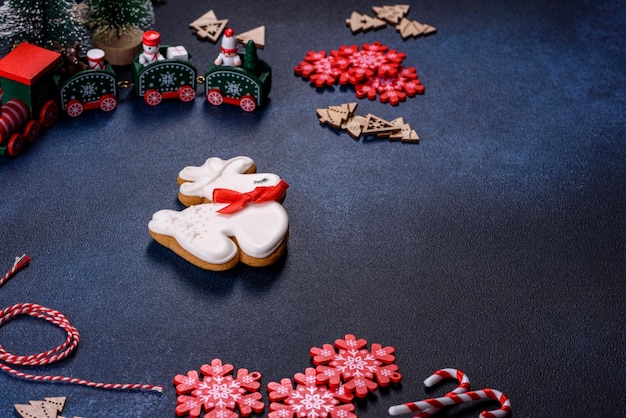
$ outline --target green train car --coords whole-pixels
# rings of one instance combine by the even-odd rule
[[[156,106],[164,99],[177,98],[184,102],[190,102],[195,98],[197,81],[197,70],[190,56],[185,55],[178,58],[166,58],[174,51],[183,47],[160,47],[159,52],[164,58],[144,65],[140,61],[141,54],[135,56],[132,63],[133,83],[135,94],[143,98],[147,105]]]
[[[68,78],[64,78],[58,75],[55,76],[59,91],[61,108],[71,117],[76,117],[82,114],[84,110],[97,109],[107,112],[114,110],[118,102],[118,78],[116,74],[108,63],[101,69],[86,69],[75,74]]]
[[[266,104],[268,95],[271,89],[271,68],[266,62],[258,58],[257,49],[253,41],[248,41],[245,54],[239,54],[243,65],[239,67],[231,66],[220,66],[213,64],[206,72],[204,76],[205,88],[205,94],[207,101],[213,105],[219,105],[226,103],[240,106],[244,111],[251,112]]]

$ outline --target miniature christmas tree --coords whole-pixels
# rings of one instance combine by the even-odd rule
[[[122,65],[129,64],[136,53],[141,50],[141,39],[143,32],[154,24],[154,13],[151,0],[84,0],[85,13],[85,23],[88,29],[92,30],[94,46],[104,49],[110,62],[115,65]]]
[[[127,34],[131,34],[148,29],[154,22],[154,14],[151,1],[141,0],[119,0],[115,1],[107,0],[85,0],[84,4],[86,8],[86,24],[88,28],[94,30],[94,38],[100,41],[112,41],[121,37]]]
[[[10,24],[6,21],[8,21],[8,16],[5,11],[3,6],[0,6],[0,57],[4,57],[11,49],[9,44],[8,46],[8,35],[11,31]]]
[[[6,0],[0,7],[0,43],[4,49],[9,49],[24,41],[43,47],[55,50],[61,46],[68,46],[77,41],[84,48],[90,45],[88,34],[80,19],[75,2],[70,0]]]
[[[249,71],[256,73],[258,70],[259,64],[256,45],[253,40],[249,40],[246,46],[246,52],[244,58],[244,68]]]

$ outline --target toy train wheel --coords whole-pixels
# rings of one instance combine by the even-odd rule
[[[244,110],[245,111],[250,112],[255,110],[257,106],[255,99],[252,96],[248,95],[244,95],[240,100],[239,104],[240,108]]]
[[[71,117],[76,117],[80,116],[83,112],[84,108],[83,104],[78,100],[74,99],[69,102],[66,108],[66,113]]]
[[[144,94],[144,99],[145,103],[151,106],[155,106],[159,104],[162,100],[162,96],[161,93],[156,90],[149,90]]]
[[[31,143],[35,142],[39,135],[41,126],[38,121],[32,120],[27,123],[25,128],[24,131],[23,136],[27,142]]]
[[[213,105],[217,106],[222,104],[224,100],[223,96],[220,90],[216,88],[213,88],[208,91],[206,95],[207,101]]]
[[[117,105],[117,101],[116,97],[110,94],[105,94],[100,100],[100,109],[103,111],[107,112],[111,111],[115,109]]]
[[[24,139],[21,135],[16,133],[12,135],[8,143],[7,151],[9,156],[14,157],[20,155],[24,148]]]
[[[192,101],[195,97],[195,90],[189,86],[183,86],[178,90],[178,94],[179,98],[182,102],[188,102]]]
[[[58,106],[56,102],[52,100],[50,100],[45,103],[40,112],[40,116],[39,121],[40,124],[47,128],[51,127],[55,122],[58,116]]]

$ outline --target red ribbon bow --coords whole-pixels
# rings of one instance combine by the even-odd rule
[[[242,209],[247,203],[258,203],[272,201],[276,201],[284,195],[289,186],[285,181],[281,180],[276,186],[260,186],[249,192],[243,193],[230,189],[218,188],[214,189],[213,194],[213,202],[218,203],[229,203],[229,205],[217,211],[223,214],[230,214]]]

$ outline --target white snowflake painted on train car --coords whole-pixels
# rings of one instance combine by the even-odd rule
[[[81,91],[81,95],[84,97],[88,97],[93,96],[96,94],[96,87],[95,83],[86,83],[81,86],[80,87]]]
[[[234,82],[229,80],[226,84],[226,90],[227,94],[233,97],[238,97],[240,96],[242,92],[242,88],[240,83]]]
[[[163,86],[174,86],[175,82],[175,74],[171,72],[165,72],[160,75],[160,85]]]

